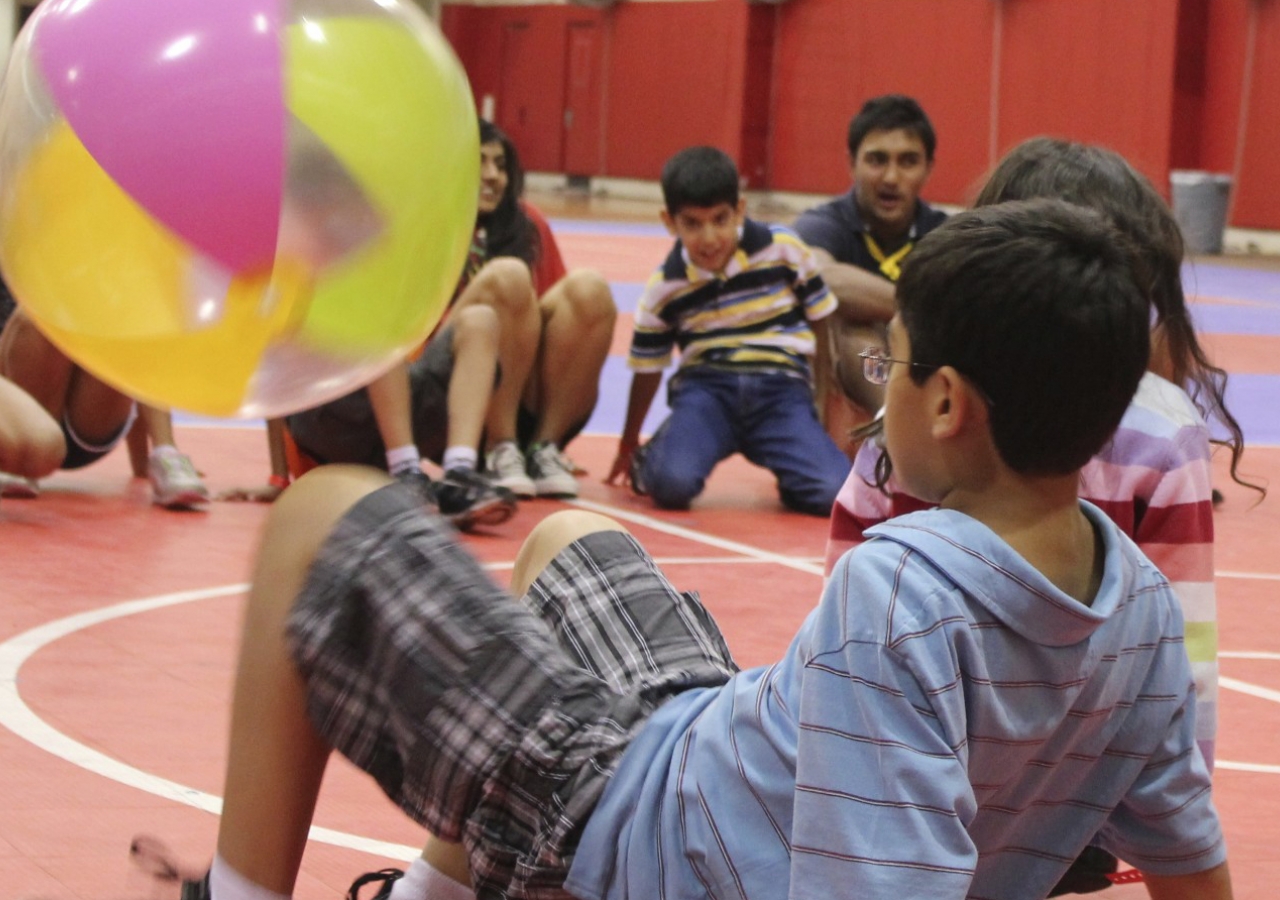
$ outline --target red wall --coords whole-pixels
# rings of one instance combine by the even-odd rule
[[[774,134],[772,187],[784,190],[836,192],[848,188],[849,172],[846,138],[848,122],[866,97],[891,92],[915,96],[927,110],[938,134],[937,164],[926,194],[941,201],[959,200],[972,179],[987,168],[992,19],[992,0],[863,0],[795,0],[782,6],[778,64],[775,77]]]
[[[1232,224],[1280,229],[1280,121],[1273,98],[1280,87],[1280,0],[793,0],[774,6],[727,0],[648,2],[625,0],[601,12],[562,4],[502,6],[445,5],[443,23],[472,79],[477,98],[490,93],[497,99],[497,121],[513,134],[530,169],[560,171],[564,145],[566,28],[571,21],[594,21],[600,33],[599,161],[595,171],[575,173],[653,179],[671,152],[696,142],[720,146],[736,156],[751,186],[810,192],[839,192],[849,183],[844,130],[864,98],[889,91],[913,94],[931,114],[939,136],[938,162],[925,196],[940,202],[965,203],[999,153],[1026,137],[1042,133],[1104,144],[1126,155],[1166,193],[1172,167],[1238,172]]]

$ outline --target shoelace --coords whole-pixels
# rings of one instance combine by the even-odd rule
[[[369,884],[380,881],[382,889],[386,889],[388,885],[400,879],[404,873],[396,869],[388,868],[362,875],[353,882],[347,894],[347,900],[359,900],[360,889]]]

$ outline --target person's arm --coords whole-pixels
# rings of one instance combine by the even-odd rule
[[[271,472],[267,484],[253,487],[235,487],[220,492],[215,499],[222,501],[273,503],[289,484],[290,480],[284,434],[285,424],[284,419],[267,419],[266,432]]]
[[[819,271],[831,292],[835,295],[839,305],[838,314],[842,320],[854,324],[887,323],[897,311],[893,283],[879,276],[854,265],[836,261],[827,250],[813,246],[812,251],[819,261]]]
[[[907,897],[960,898],[967,895],[978,860],[977,847],[964,825],[977,811],[965,761],[955,749],[965,745],[963,717],[948,713],[943,695],[955,694],[924,683],[910,660],[882,640],[887,610],[876,598],[888,597],[901,563],[900,550],[861,555],[841,563],[796,644],[805,662],[798,693],[795,792],[792,820],[791,882],[794,897]],[[847,612],[854,597],[868,602],[856,618]],[[942,641],[940,628],[921,641]],[[865,765],[858,761],[862,752],[876,763]]]
[[[25,391],[5,378],[0,378],[0,471],[28,478],[38,478],[48,475],[59,467],[66,454],[66,446],[60,426],[38,402]]]
[[[1144,873],[1144,880],[1148,894],[1154,900],[1232,900],[1233,896],[1228,866],[1225,862],[1210,869],[1189,875],[1177,876],[1155,876]]]
[[[632,456],[639,443],[640,430],[661,382],[661,372],[636,372],[633,376],[629,397],[627,414],[617,453],[605,483],[610,484],[627,483]]]

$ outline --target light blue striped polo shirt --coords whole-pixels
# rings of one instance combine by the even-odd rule
[[[582,898],[917,898],[1024,898],[1044,896],[1092,838],[1145,872],[1171,875],[1205,870],[1226,859],[1221,830],[1211,802],[1209,777],[1194,740],[1194,695],[1178,605],[1166,580],[1096,507],[1081,505],[1105,538],[1104,581],[1091,608],[1060,592],[985,526],[956,511],[930,509],[869,529],[869,540],[840,560],[819,603],[779,664],[742,673],[722,688],[688,692],[663,705],[629,748],[585,831],[566,888]]]

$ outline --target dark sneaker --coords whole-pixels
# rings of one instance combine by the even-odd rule
[[[196,880],[183,880],[179,900],[212,900],[209,884],[209,875],[207,871],[203,878]]]
[[[578,481],[574,474],[572,464],[563,455],[555,444],[550,441],[531,445],[527,459],[527,472],[534,485],[537,496],[561,499],[572,499],[578,496]]]
[[[648,492],[643,477],[643,463],[648,449],[647,445],[640,445],[633,451],[629,468],[629,474],[632,490],[639,495],[646,496]]]
[[[167,884],[180,883],[179,900],[211,900],[208,870],[201,875],[195,870],[180,863],[166,845],[154,837],[139,834],[131,843],[130,854],[135,864],[159,882]]]
[[[479,525],[496,525],[509,519],[516,509],[517,501],[514,492],[497,485],[473,470],[456,468],[446,472],[442,479],[433,485],[440,514],[448,519],[458,530],[467,531]]]
[[[389,868],[374,872],[367,873],[357,878],[352,884],[345,900],[361,900],[359,895],[362,888],[370,884],[380,883],[378,890],[369,900],[387,900],[390,896],[393,884],[404,876],[404,872],[398,869]]]
[[[1118,867],[1118,861],[1116,857],[1098,847],[1087,846],[1069,868],[1048,896],[1053,897],[1069,894],[1097,892],[1110,887]]]
[[[436,494],[437,486],[421,469],[413,468],[396,473],[394,477],[397,482],[411,489],[424,505],[434,510],[438,508],[438,503]]]

